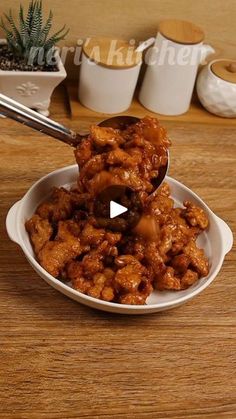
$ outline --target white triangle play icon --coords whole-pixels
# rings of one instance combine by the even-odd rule
[[[125,207],[121,205],[114,201],[110,201],[110,217],[111,219],[116,217],[128,211],[129,210]]]

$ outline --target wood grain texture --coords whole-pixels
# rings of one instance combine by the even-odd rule
[[[230,60],[220,60],[222,61],[217,61],[212,64],[211,68],[213,73],[224,80],[225,80],[231,83],[235,83],[236,85],[236,61]]]
[[[120,52],[122,59],[116,57],[118,56],[108,55],[112,47],[112,38],[97,38],[91,38],[87,43],[83,45],[83,51],[86,56],[91,60],[102,66],[115,69],[126,68],[130,68],[142,62],[142,52],[135,52],[135,49],[138,45],[130,46],[128,42],[121,40],[117,40],[115,47]],[[100,52],[97,56],[94,52],[98,47]]]
[[[112,37],[130,40],[134,38],[138,42],[156,35],[159,22],[164,19],[178,19],[190,21],[200,27],[205,33],[207,43],[211,43],[216,50],[216,57],[235,59],[236,37],[235,38],[236,0],[186,0],[80,0],[46,0],[44,4],[45,13],[49,12],[49,8],[53,9],[54,19],[54,29],[56,30],[65,24],[71,29],[65,41],[62,41],[61,45],[75,46],[78,39],[84,39],[91,36]],[[8,11],[11,7],[15,16],[20,2],[15,0],[1,0],[0,7],[0,14]],[[78,67],[72,65],[72,54],[68,57],[67,64],[67,68],[71,77],[78,78]],[[20,0],[24,6],[28,5],[28,0]],[[0,30],[0,37],[3,32]]]
[[[228,254],[217,278],[209,288],[192,301],[176,309],[152,315],[131,317],[98,312],[80,305],[58,293],[37,276],[25,259],[21,250],[8,239],[5,229],[5,217],[10,206],[21,197],[35,181],[46,173],[74,162],[72,148],[10,121],[0,119],[0,197],[1,230],[0,235],[0,342],[1,363],[0,386],[0,419],[57,419],[84,418],[144,419],[148,418],[179,419],[226,419],[236,417],[236,374],[236,337],[235,290],[236,264],[235,249]],[[183,182],[201,196],[214,211],[236,231],[236,196],[235,189],[236,167],[235,163],[236,155],[235,128],[229,124],[201,123],[193,124],[190,118],[183,121],[164,121],[173,142],[170,175]],[[68,107],[63,105],[65,94],[60,90],[54,97],[51,116],[76,129],[87,129],[90,124],[100,120],[101,116],[84,112],[80,119],[69,119]]]
[[[162,35],[166,38],[174,42],[182,44],[195,44],[199,43],[203,41],[205,37],[205,35],[202,29],[190,22],[186,21],[171,19],[165,19],[159,23],[159,30]]]

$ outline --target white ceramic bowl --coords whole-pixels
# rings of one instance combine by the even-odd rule
[[[219,116],[229,118],[236,118],[236,84],[226,81],[219,77],[214,74],[211,68],[213,63],[220,61],[222,59],[218,59],[212,61],[206,66],[201,70],[198,77],[196,86],[199,99],[202,105],[210,112]]]
[[[162,292],[154,291],[148,299],[146,306],[140,306],[124,305],[102,301],[89,296],[87,296],[56,279],[40,266],[40,264],[36,261],[28,235],[25,229],[25,221],[30,218],[38,206],[50,193],[52,186],[58,187],[62,186],[67,187],[74,184],[78,175],[78,165],[73,165],[55,171],[43,177],[32,186],[22,199],[13,205],[7,214],[6,225],[9,237],[21,247],[27,259],[35,271],[50,285],[69,297],[85,305],[105,311],[126,314],[144,314],[167,310],[182,304],[195,296],[205,289],[215,278],[221,267],[226,253],[230,251],[233,243],[233,238],[231,230],[223,220],[216,216],[196,194],[179,182],[169,177],[166,178],[171,188],[171,194],[178,206],[185,200],[191,200],[201,207],[207,212],[210,222],[210,226],[208,230],[202,233],[198,240],[199,245],[204,249],[210,261],[210,271],[208,276],[200,280],[195,284],[186,290],[175,292]]]

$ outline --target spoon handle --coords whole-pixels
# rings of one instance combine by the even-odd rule
[[[59,140],[72,146],[76,147],[84,137],[56,122],[23,105],[2,94],[0,94],[0,114],[1,114],[18,122],[28,126],[38,131],[46,134]]]

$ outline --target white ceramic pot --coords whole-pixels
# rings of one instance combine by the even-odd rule
[[[130,44],[126,41],[107,38],[88,38],[83,45],[78,96],[81,103],[88,108],[97,112],[109,114],[116,114],[126,111],[130,106],[137,82],[142,62],[142,52],[155,42],[155,38],[150,38],[140,44],[138,47]]]
[[[222,60],[218,59],[211,62],[206,66],[202,69],[198,77],[197,84],[197,93],[200,101],[205,108],[210,112],[217,115],[222,117],[235,118],[236,116],[236,83],[232,83],[221,78],[214,74],[211,68],[213,63],[215,63]]]
[[[201,42],[196,44],[187,45],[169,40],[160,33],[158,33],[154,47],[150,50],[149,54],[148,64],[140,91],[139,98],[142,105],[154,112],[165,115],[178,115],[187,112],[189,108],[195,81],[199,64],[209,54],[215,51],[210,45],[205,45]]]
[[[80,71],[79,89],[78,93],[80,102],[85,106],[90,109],[97,112],[109,114],[121,113],[128,109],[131,103],[137,82],[141,65],[141,62],[134,66],[127,68],[109,68],[91,61],[82,51],[82,61]]]
[[[66,71],[60,57],[57,49],[56,55],[59,71],[55,72],[12,71],[4,71],[0,70],[0,92],[5,95],[19,102],[28,107],[36,110],[46,116],[48,116],[51,97],[54,90],[66,77]],[[0,44],[5,44],[6,40],[0,40]]]
[[[26,220],[30,218],[39,204],[50,192],[52,187],[58,187],[63,186],[67,188],[75,184],[78,176],[78,166],[74,165],[68,167],[62,168],[47,175],[34,184],[20,201],[13,205],[7,216],[6,225],[9,237],[21,247],[28,261],[36,272],[50,285],[67,296],[81,303],[91,307],[105,311],[126,314],[146,314],[170,309],[182,304],[191,299],[204,290],[214,280],[222,265],[226,253],[230,251],[233,241],[232,232],[225,222],[214,214],[196,194],[179,182],[169,177],[165,178],[171,187],[171,194],[177,204],[181,205],[184,200],[191,200],[201,207],[207,212],[210,223],[209,229],[203,232],[198,239],[199,246],[203,248],[210,261],[210,271],[208,276],[202,279],[186,290],[175,292],[166,292],[154,291],[148,299],[147,305],[139,306],[125,305],[102,301],[83,294],[67,285],[55,278],[42,268],[35,258],[34,254],[25,225]]]

